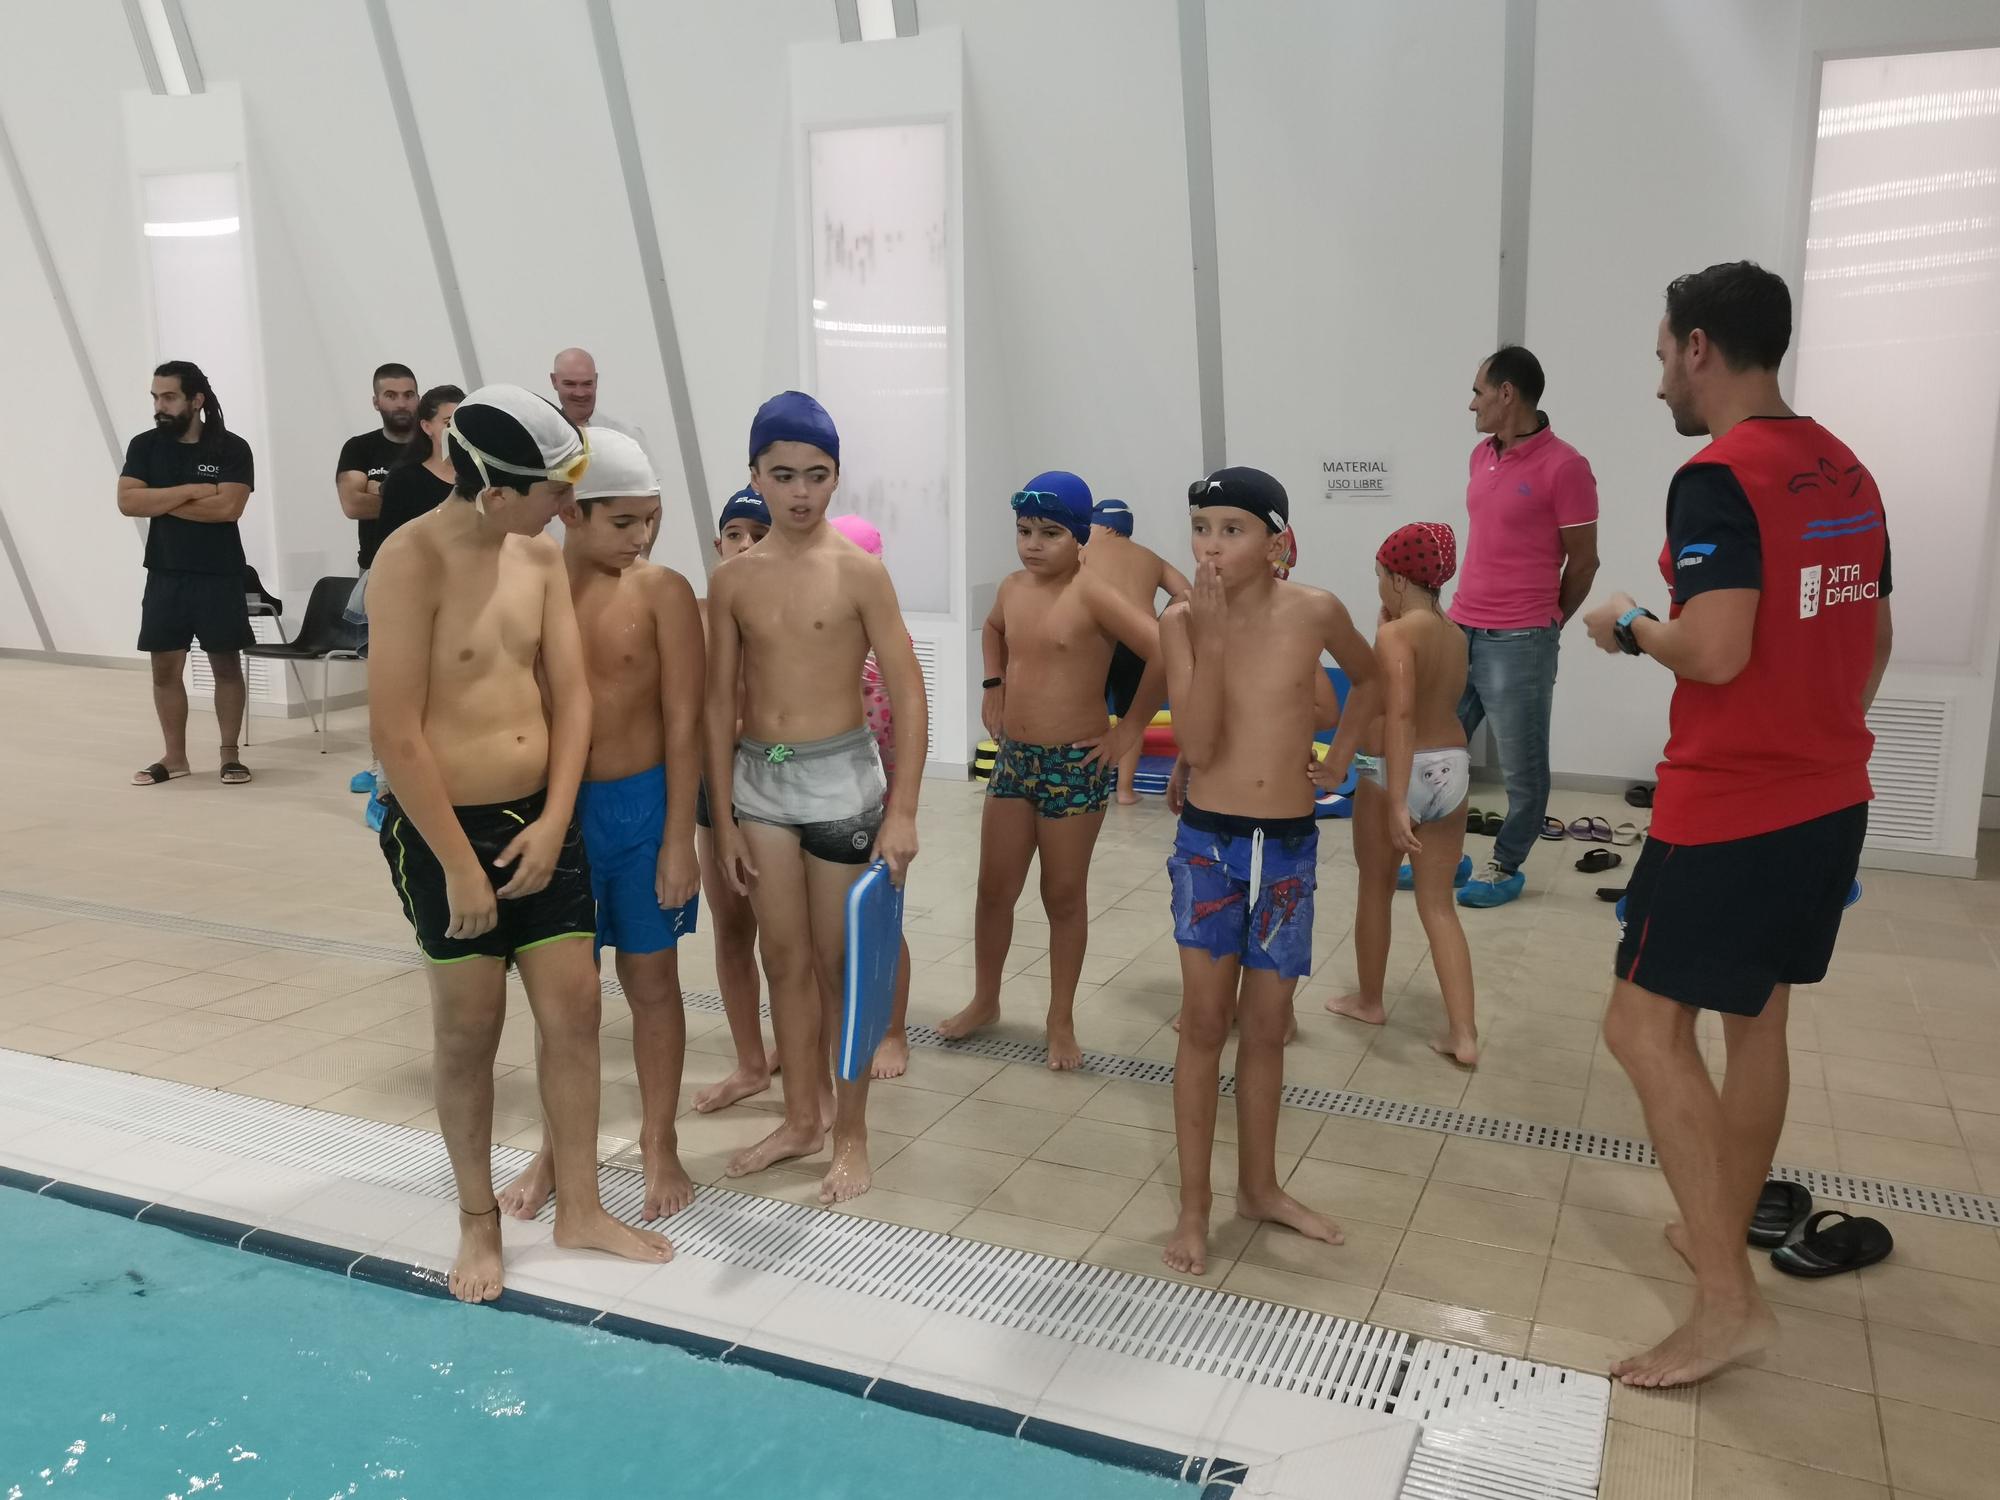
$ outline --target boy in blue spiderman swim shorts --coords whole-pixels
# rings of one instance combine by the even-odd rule
[[[1092,526],[1092,496],[1086,483],[1074,473],[1049,470],[1012,495],[1019,569],[1002,580],[982,633],[985,672],[981,719],[999,744],[982,814],[973,996],[967,1007],[938,1025],[940,1035],[956,1039],[998,1021],[1003,967],[1011,944],[1014,912],[1032,862],[1040,860],[1040,892],[1050,931],[1050,997],[1047,1018],[1047,1063],[1054,1070],[1074,1069],[1083,1062],[1072,1013],[1088,937],[1087,878],[1091,855],[1116,782],[1118,759],[1133,746],[1165,697],[1156,620],[1123,595],[1102,571],[1081,568],[1082,550]],[[1114,646],[1122,643],[1146,664],[1129,711],[1115,731],[1109,731],[1104,686]]]
[[[1231,466],[1194,483],[1188,492],[1197,576],[1190,597],[1171,605],[1159,625],[1180,753],[1190,769],[1176,845],[1168,863],[1184,990],[1173,1092],[1181,1184],[1180,1215],[1163,1257],[1170,1269],[1202,1275],[1212,1202],[1211,1171],[1222,1051],[1235,1021],[1239,1032],[1236,1080],[1239,1167],[1236,1199],[1239,1216],[1281,1224],[1331,1246],[1343,1243],[1340,1229],[1281,1190],[1275,1167],[1275,1143],[1285,1044],[1297,981],[1311,971],[1317,836],[1310,766],[1321,653],[1330,652],[1358,690],[1378,676],[1373,652],[1334,595],[1274,577],[1289,527],[1289,497],[1275,477],[1255,469]],[[1327,757],[1343,777],[1354,739],[1343,724]]]

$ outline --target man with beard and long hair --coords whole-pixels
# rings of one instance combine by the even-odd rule
[[[246,561],[237,524],[255,484],[250,445],[226,429],[221,405],[201,368],[190,361],[174,360],[159,364],[152,379],[153,427],[131,439],[116,490],[120,513],[149,520],[144,559],[147,577],[137,649],[150,654],[154,702],[165,745],[159,759],[133,775],[133,785],[152,786],[190,774],[186,737],[188,706],[184,677],[186,651],[197,638],[210,663],[220,735],[220,779],[226,784],[248,783],[252,776],[237,756],[246,695],[240,651],[253,641],[244,588]]]

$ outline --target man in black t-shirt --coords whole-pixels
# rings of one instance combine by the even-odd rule
[[[389,470],[402,459],[415,430],[418,387],[409,366],[393,362],[380,365],[373,374],[373,405],[381,420],[380,428],[350,437],[342,446],[336,466],[337,495],[344,515],[357,523],[359,570],[368,570],[380,541],[380,487]]]
[[[150,653],[154,701],[165,743],[162,757],[133,776],[133,785],[155,785],[189,774],[186,741],[188,703],[183,677],[187,649],[197,638],[210,663],[221,738],[221,781],[236,785],[252,779],[236,753],[247,698],[240,653],[253,639],[246,606],[246,561],[237,524],[254,485],[253,457],[247,442],[226,430],[220,405],[199,366],[178,359],[158,365],[152,383],[154,427],[131,439],[116,490],[120,513],[149,519],[144,561],[148,573],[137,649]]]

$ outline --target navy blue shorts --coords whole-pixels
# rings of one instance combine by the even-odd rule
[[[597,907],[596,950],[609,946],[622,953],[643,954],[676,948],[680,938],[695,931],[700,896],[675,909],[662,909],[657,900],[656,874],[665,826],[667,784],[663,765],[621,779],[581,783],[576,806],[590,869],[590,886]]]
[[[1238,957],[1243,967],[1276,972],[1281,978],[1300,979],[1310,972],[1318,834],[1317,821],[1310,815],[1293,819],[1257,819],[1208,812],[1187,803],[1169,862],[1176,945],[1201,949],[1214,958]]]

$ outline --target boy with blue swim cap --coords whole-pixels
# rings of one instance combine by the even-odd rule
[[[675,1125],[685,1053],[685,1023],[676,952],[678,941],[695,930],[699,887],[694,832],[704,660],[696,601],[685,577],[642,558],[661,511],[660,487],[637,440],[611,428],[589,427],[590,466],[562,507],[564,563],[581,641],[592,711],[589,749],[576,804],[596,910],[595,950],[609,946],[632,1013],[632,1041],[642,1105],[640,1139],[646,1188],[642,1216],[650,1220],[675,1214],[692,1202],[693,1186],[678,1157]],[[532,1220],[555,1187],[547,1134],[542,1149],[526,1171],[499,1196],[504,1211]]]
[[[1151,614],[1156,613],[1156,597],[1163,592],[1169,602],[1188,593],[1188,579],[1151,549],[1133,539],[1135,521],[1130,507],[1120,499],[1103,499],[1093,505],[1091,539],[1082,559],[1084,567],[1097,573],[1132,603]],[[1121,721],[1130,718],[1146,663],[1121,642],[1115,647],[1105,686],[1108,711]],[[1141,723],[1141,736],[1133,739],[1118,764],[1116,799],[1121,805],[1134,805],[1139,799],[1134,787],[1144,728]]]
[[[1017,903],[1030,863],[1040,855],[1042,899],[1052,932],[1047,1065],[1058,1070],[1077,1068],[1082,1059],[1074,1028],[1073,1005],[1088,936],[1086,886],[1090,858],[1116,778],[1116,763],[1164,700],[1157,622],[1096,572],[1081,568],[1083,545],[1092,531],[1092,497],[1084,480],[1065,470],[1039,474],[1011,498],[1021,570],[1002,580],[982,633],[985,673],[982,720],[999,745],[982,812],[981,861],[975,934],[975,987],[971,1003],[937,1028],[947,1039],[965,1036],[1000,1019],[999,992]],[[1132,714],[1109,731],[1103,688],[1115,644],[1122,642],[1148,662]]]

